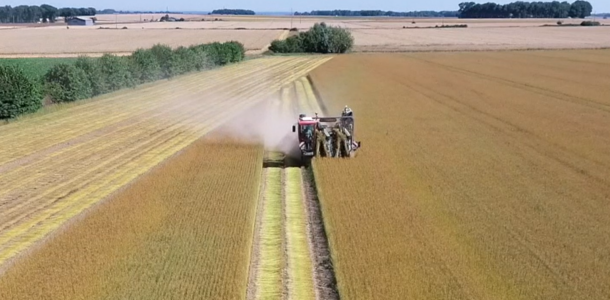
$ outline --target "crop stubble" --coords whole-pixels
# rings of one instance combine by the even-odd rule
[[[353,160],[315,160],[315,172],[342,298],[417,299],[600,299],[609,297],[610,263],[610,213],[607,204],[610,199],[610,84],[610,51],[593,51],[510,52],[504,53],[427,53],[400,55],[357,55],[338,57],[313,72],[312,78],[325,103],[336,111],[346,102],[355,110],[358,136],[365,146]]]
[[[0,139],[8,146],[0,149],[0,264],[12,258],[77,214],[105,197],[224,122],[272,95],[283,85],[300,77],[326,60],[318,57],[300,58],[293,57],[256,60],[214,71],[191,75],[175,80],[145,86],[134,91],[123,91],[67,109],[31,118],[0,127]]]

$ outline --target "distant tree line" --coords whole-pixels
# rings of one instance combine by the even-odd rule
[[[315,10],[310,12],[295,12],[294,15],[299,16],[330,16],[353,17],[458,17],[458,11],[420,11],[400,12],[376,10],[361,10],[357,11],[347,10]]]
[[[255,15],[255,12],[251,10],[239,9],[216,9],[218,10],[214,10],[209,14],[233,15]]]
[[[40,6],[34,6],[22,5],[13,7],[7,6],[0,7],[0,23],[36,23],[41,21],[44,23],[53,23],[58,16],[66,17],[75,16],[93,16],[97,13],[95,8],[63,8],[59,9],[50,5],[44,4]]]
[[[173,14],[171,15],[178,14],[183,14],[183,12],[179,12],[161,11],[126,11],[111,9],[102,9],[97,12],[97,14],[101,15],[112,14]]]
[[[473,2],[465,2],[459,4],[459,17],[462,18],[565,18],[569,17],[574,18],[584,18],[590,16],[593,8],[591,4],[587,1],[582,1],[578,0],[571,4],[565,1],[563,2],[556,1],[550,2],[526,2],[520,1],[507,4],[486,3],[480,4]]]
[[[94,8],[63,8],[59,9],[59,16],[66,18],[68,17],[85,16],[95,16],[97,12],[98,11]]]

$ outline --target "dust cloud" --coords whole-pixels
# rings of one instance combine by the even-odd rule
[[[275,98],[270,98],[260,104],[244,110],[238,117],[227,123],[217,130],[216,134],[221,135],[226,138],[234,139],[249,143],[262,143],[267,151],[282,151],[286,156],[294,158],[300,158],[300,151],[298,147],[298,141],[297,134],[292,132],[292,126],[297,123],[298,114],[285,109],[281,109],[281,103],[279,99]]]

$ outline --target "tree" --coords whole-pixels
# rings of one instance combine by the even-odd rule
[[[54,102],[71,102],[92,97],[93,93],[91,83],[87,77],[87,74],[81,69],[69,64],[61,63],[54,66],[44,75],[44,84],[47,95],[49,95]]]
[[[569,12],[569,16],[573,18],[584,18],[590,16],[592,11],[592,6],[589,2],[585,1],[582,1],[578,0],[580,1],[575,1],[571,6]]]
[[[135,79],[142,83],[154,81],[162,78],[163,74],[161,67],[154,53],[149,49],[138,49],[131,55],[130,59],[133,61],[135,69],[136,69],[134,73],[136,78]]]
[[[78,68],[84,71],[85,74],[90,83],[92,90],[92,96],[97,96],[109,92],[110,88],[107,83],[101,71],[101,67],[97,59],[92,58],[84,56],[80,56],[76,61],[74,65]]]
[[[303,52],[310,53],[344,53],[350,50],[353,46],[354,40],[351,34],[348,30],[338,27],[328,26],[324,23],[316,23],[309,31],[303,32],[298,35],[290,37],[282,41],[277,40],[271,43],[270,50],[277,53],[299,53]]]
[[[132,87],[136,84],[130,70],[130,65],[128,59],[129,58],[116,56],[111,54],[104,54],[99,60],[100,66],[100,70],[102,75],[106,80],[107,85],[110,91],[114,91],[122,89],[128,87]]]
[[[25,75],[22,69],[14,66],[6,66],[0,65],[0,119],[7,119],[14,118],[27,113],[31,113],[36,111],[42,107],[42,95],[39,86],[35,80]]]
[[[169,78],[173,77],[171,63],[172,65],[172,59],[173,53],[172,48],[166,45],[156,44],[150,50],[156,58],[156,59],[160,66],[162,74],[162,78]]]
[[[40,7],[42,11],[42,16],[44,24],[45,23],[50,22],[50,23],[54,23],[58,13],[58,9],[52,6],[47,4],[44,4],[40,6]]]

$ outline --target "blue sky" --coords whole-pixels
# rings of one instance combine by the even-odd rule
[[[60,0],[47,0],[47,3],[59,7],[79,7],[112,8],[122,10],[163,10],[167,7],[173,11],[208,11],[219,8],[241,8],[267,12],[286,11],[308,11],[315,9],[349,9],[353,10],[370,9],[401,11],[426,10],[457,10],[459,3],[467,0],[430,0],[426,1],[402,0],[369,1],[359,0],[344,1],[332,0],[309,0],[305,1],[287,0],[262,0],[252,1],[240,0],[218,1],[200,1],[178,0],[165,1],[153,0],[102,0],[94,1]],[[588,0],[594,6],[594,12],[610,12],[610,0]],[[1,5],[41,5],[42,1],[6,0]],[[514,1],[502,1],[484,0],[475,2],[487,2],[506,3]]]

